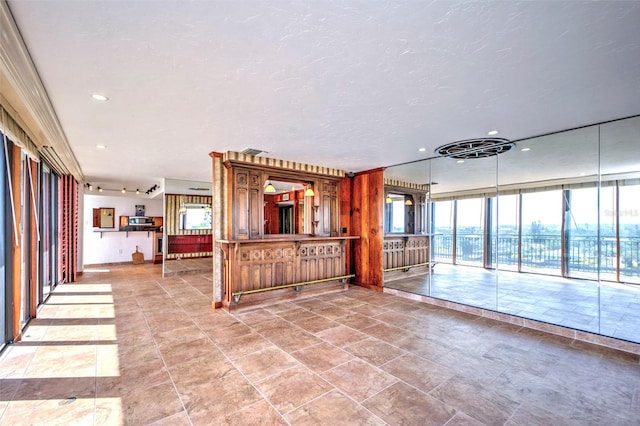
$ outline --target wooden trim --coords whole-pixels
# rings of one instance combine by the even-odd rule
[[[227,150],[223,158],[226,166],[236,165],[244,167],[250,167],[254,169],[260,168],[281,171],[288,171],[294,173],[298,176],[307,175],[312,175],[321,176],[327,178],[331,178],[342,179],[346,173],[342,170],[296,162],[266,157],[260,157]]]
[[[30,304],[30,314],[34,319],[37,315],[38,291],[38,261],[39,260],[38,249],[37,212],[33,205],[38,205],[37,199],[30,203],[30,267]],[[32,196],[37,197],[37,183],[36,179],[37,175],[37,163],[27,158],[28,167],[30,167],[31,175],[34,178],[29,180],[28,197],[31,202]],[[34,184],[32,189],[30,183]]]
[[[21,287],[22,265],[21,259],[22,237],[19,231],[16,236],[13,227],[11,231],[12,257],[12,278],[10,284],[12,288],[12,300],[11,339],[16,342],[21,340],[21,330],[20,326],[21,312]],[[22,218],[19,208],[21,204],[21,148],[12,144],[9,154],[12,157],[11,162],[11,172],[13,199],[14,205],[16,209],[15,213],[16,227],[17,230],[22,229]]]

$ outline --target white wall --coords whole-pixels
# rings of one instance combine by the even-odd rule
[[[155,253],[154,248],[154,232],[118,232],[119,216],[135,216],[135,205],[141,204],[145,206],[145,216],[163,216],[163,201],[161,197],[158,199],[136,198],[129,196],[94,195],[85,194],[83,198],[84,203],[83,216],[82,260],[84,265],[125,262],[132,262],[131,254],[135,251],[137,245],[139,251],[143,253],[145,261],[152,260]],[[102,207],[115,209],[115,228],[110,229],[92,228],[92,209]],[[100,230],[105,232],[96,232]]]

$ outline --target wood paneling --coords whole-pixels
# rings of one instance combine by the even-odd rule
[[[172,235],[168,236],[167,252],[171,255],[182,255],[179,257],[203,257],[210,256],[213,250],[212,243],[212,234],[207,235]]]
[[[427,273],[429,269],[429,260],[430,236],[424,235],[388,236],[384,238],[383,253],[383,269],[386,271],[384,277],[385,281],[418,274]]]
[[[297,238],[272,240],[249,240],[219,241],[225,254],[225,280],[224,284],[225,292],[224,306],[228,308],[233,302],[233,294],[239,292],[276,287],[283,285],[329,279],[346,275],[345,248],[351,241],[353,237],[339,238]],[[261,296],[254,297],[254,299],[269,298],[274,295],[265,293]]]
[[[383,169],[378,169],[356,174],[353,179],[351,228],[353,229],[353,234],[360,237],[355,243],[354,253],[355,261],[356,284],[361,285],[381,291],[383,284],[382,250],[383,242],[383,207],[384,203],[383,180]]]

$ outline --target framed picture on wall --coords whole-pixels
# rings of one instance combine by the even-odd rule
[[[145,214],[145,206],[143,205],[135,205],[135,216],[144,216]]]
[[[288,201],[289,199],[289,195],[288,193],[284,193],[283,195],[282,193],[282,200],[284,201]]]

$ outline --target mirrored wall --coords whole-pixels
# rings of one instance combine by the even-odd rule
[[[393,275],[393,279],[384,278],[386,287],[630,341],[640,343],[640,116],[509,143],[498,155],[474,158],[439,157],[387,168],[384,180],[427,186],[427,227],[420,232],[429,238],[429,257],[432,267],[422,274]],[[397,237],[396,227],[385,227],[385,239]],[[405,195],[394,186],[393,197],[401,201]]]

